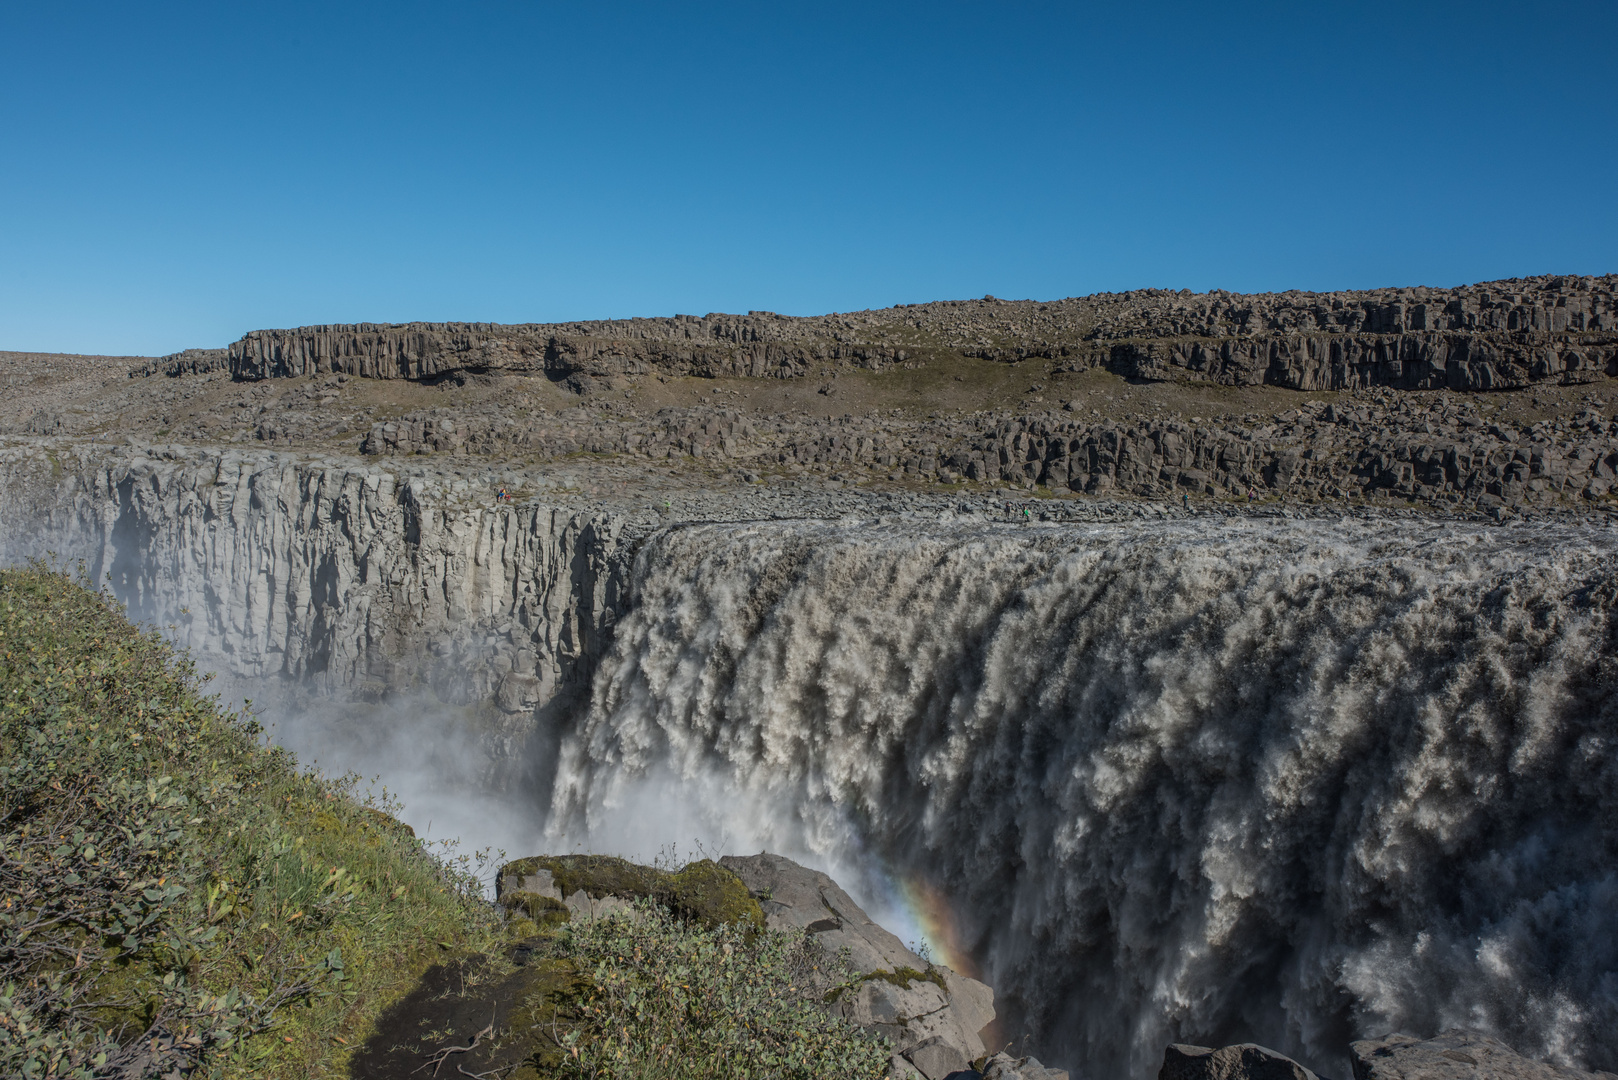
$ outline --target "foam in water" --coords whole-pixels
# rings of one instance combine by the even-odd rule
[[[1021,529],[976,523],[759,523],[678,527],[650,540],[638,557],[634,596],[585,715],[563,740],[548,825],[552,844],[639,831],[719,829],[734,847],[797,852],[878,892],[888,874],[911,899],[933,898],[938,945],[996,986],[1002,1006],[1041,1052],[1093,1076],[1154,1074],[1165,1043],[1257,1040],[1335,1071],[1349,1037],[1467,1024],[1558,1063],[1618,1067],[1618,884],[1613,631],[1615,541],[1605,530],[1481,528],[1443,524],[1201,522]]]

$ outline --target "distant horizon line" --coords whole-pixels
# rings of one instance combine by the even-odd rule
[[[1530,284],[1557,279],[1575,279],[1595,283],[1618,278],[1618,270],[1600,274],[1561,273],[1555,272],[1472,281],[1454,285],[1408,284],[1324,290],[1292,289],[1246,292],[1220,288],[1202,290],[1149,286],[1116,291],[1100,291],[1048,299],[999,297],[989,293],[980,297],[942,298],[926,301],[798,315],[756,308],[743,312],[711,311],[703,315],[681,313],[512,322],[472,319],[414,319],[402,321],[365,320],[257,326],[218,346],[192,345],[164,353],[90,353],[48,349],[0,349],[0,354],[147,360],[179,356],[185,353],[221,350],[256,333],[322,329],[389,328],[416,326],[443,327],[552,327],[659,320],[687,319],[700,322],[718,318],[742,319],[764,317],[799,320],[808,320],[932,306],[982,303],[1055,304],[1093,300],[1125,300],[1166,295],[1240,297],[1303,296],[1332,296],[1425,290],[1448,291],[1479,288],[1492,285]]]

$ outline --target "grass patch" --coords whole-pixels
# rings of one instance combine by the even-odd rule
[[[386,1003],[407,991],[434,960],[451,952],[488,952],[502,932],[467,866],[438,859],[385,809],[356,798],[352,785],[301,773],[289,753],[262,745],[256,724],[223,711],[188,662],[154,632],[134,628],[111,599],[39,565],[0,572],[0,905],[0,1076],[79,1077],[200,1070],[197,1075],[303,1077],[341,1076],[350,1050]]]

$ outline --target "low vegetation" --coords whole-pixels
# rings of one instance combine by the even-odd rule
[[[134,628],[111,599],[39,565],[0,572],[0,1072],[30,1079],[179,1075],[231,1077],[384,1077],[466,1072],[505,1079],[883,1076],[888,1045],[825,1008],[858,975],[802,936],[765,931],[758,905],[733,874],[708,860],[663,870],[587,855],[525,861],[512,869],[550,869],[559,884],[633,900],[611,918],[571,921],[565,905],[533,896],[500,909],[485,902],[472,860],[430,850],[390,814],[344,782],[305,773],[246,716],[225,712],[190,665],[154,631]]]
[[[107,598],[39,566],[0,572],[0,959],[0,1075],[34,1078],[158,1074],[201,1067],[218,1076],[340,1076],[348,1051],[386,1001],[403,992],[442,949],[488,948],[499,928],[465,866],[433,857],[407,828],[342,784],[300,772],[288,753],[263,744],[254,723],[224,712],[189,665],[154,632],[137,630]]]
[[[756,933],[744,922],[708,927],[643,898],[626,915],[568,925],[558,943],[588,977],[589,987],[578,1008],[578,1026],[563,1036],[564,1055],[557,1075],[584,1078],[658,1077],[673,1080],[752,1080],[763,1077],[815,1080],[822,1077],[879,1078],[886,1074],[891,1052],[886,1042],[827,1012],[825,999],[858,975],[802,934]]]

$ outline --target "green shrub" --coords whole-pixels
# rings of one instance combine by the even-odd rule
[[[258,727],[204,695],[194,668],[155,632],[133,628],[113,601],[39,566],[0,572],[0,897],[0,1075],[34,1078],[200,1069],[206,1074],[313,1076],[341,1074],[348,1049],[386,1002],[404,991],[432,961],[422,946],[475,950],[489,948],[499,931],[466,868],[433,858],[403,825],[355,798],[352,785],[301,773],[289,753],[260,744]]]
[[[830,957],[806,935],[758,930],[737,921],[711,927],[642,898],[629,910],[604,919],[570,922],[558,930],[557,950],[571,959],[588,986],[573,1012],[573,1026],[559,1037],[564,1052],[557,1073],[564,1077],[676,1080],[820,1080],[825,1077],[884,1077],[892,1053],[885,1040],[829,1013],[822,1002],[829,988],[858,978],[844,957]]]

